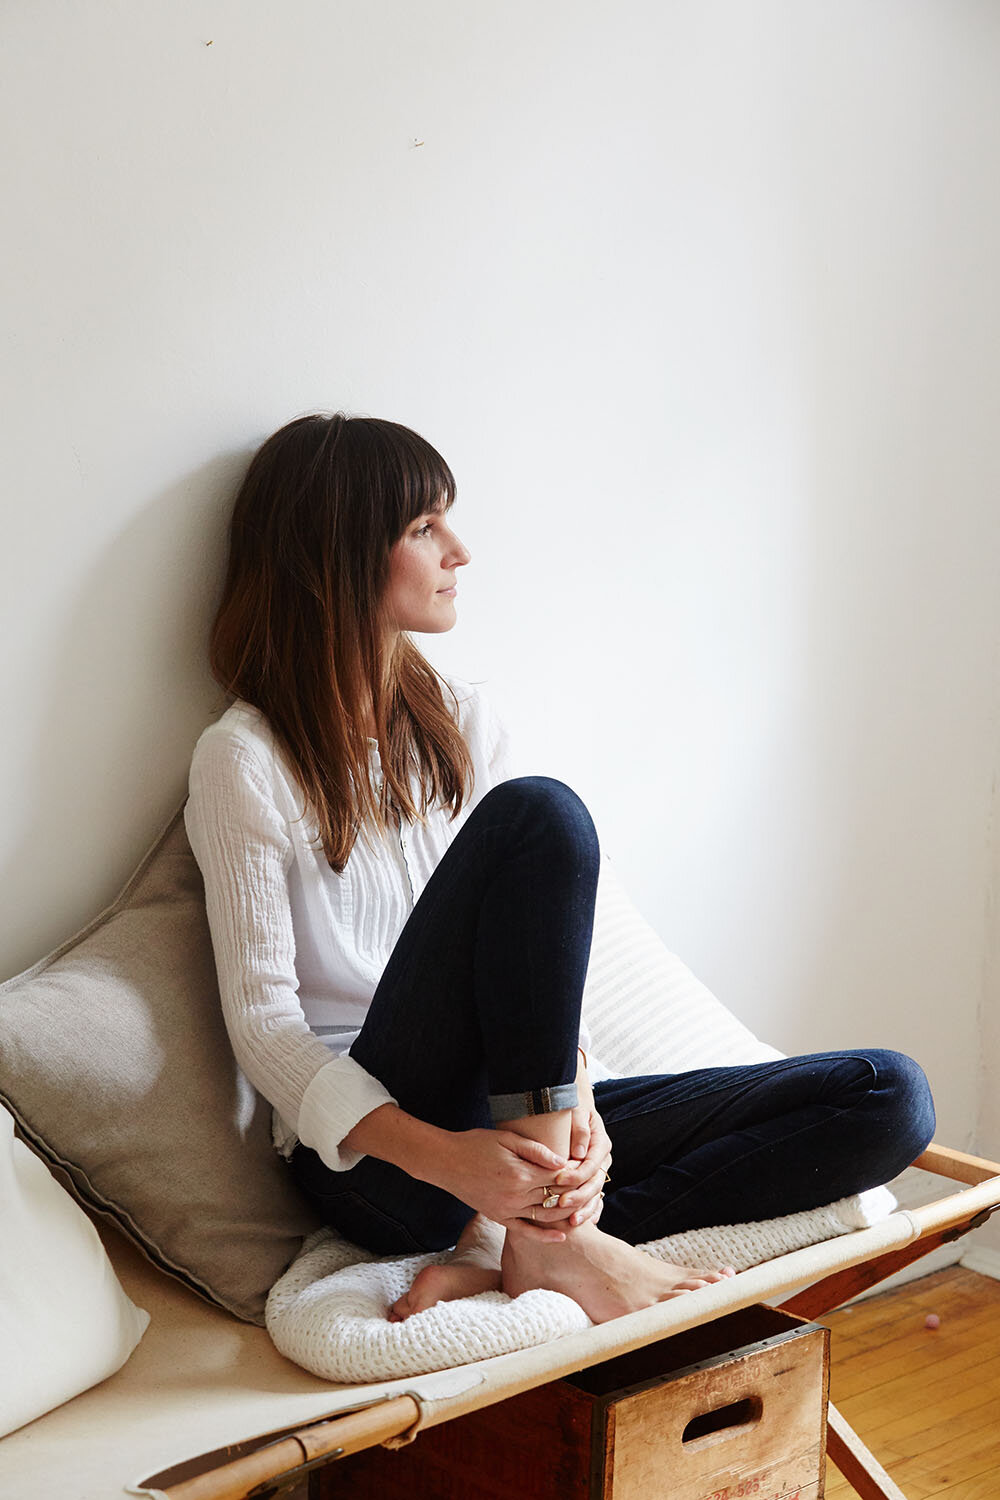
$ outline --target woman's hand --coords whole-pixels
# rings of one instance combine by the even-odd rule
[[[569,1216],[556,1210],[541,1210],[541,1202],[559,1174],[567,1169],[567,1161],[536,1140],[503,1129],[477,1129],[449,1133],[448,1139],[435,1161],[432,1175],[425,1170],[421,1175],[493,1221],[503,1223],[516,1219],[524,1221],[518,1229],[546,1241],[563,1241],[566,1233],[551,1221]]]

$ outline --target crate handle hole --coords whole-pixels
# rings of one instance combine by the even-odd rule
[[[763,1411],[763,1403],[759,1397],[748,1397],[722,1406],[696,1416],[687,1423],[682,1435],[682,1442],[686,1444],[708,1437],[724,1437],[760,1421]]]

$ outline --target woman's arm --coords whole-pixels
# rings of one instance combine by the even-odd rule
[[[366,1153],[394,1163],[413,1176],[435,1184],[491,1216],[517,1216],[538,1199],[535,1188],[549,1184],[564,1162],[537,1142],[527,1143],[507,1131],[446,1132],[406,1114],[380,1083],[347,1054],[336,1058],[309,1029],[298,1000],[294,936],[286,876],[293,857],[286,819],[276,806],[267,769],[253,747],[231,733],[208,731],[199,744],[191,767],[191,794],[185,816],[192,847],[204,875],[208,916],[215,951],[224,1018],[236,1058],[244,1072],[303,1141],[334,1170],[348,1169]]]
[[[392,1163],[416,1178],[434,1184],[499,1223],[533,1214],[537,1227],[554,1229],[570,1217],[576,1224],[594,1216],[610,1160],[610,1143],[595,1107],[581,1052],[577,1080],[580,1102],[573,1115],[571,1154],[579,1160],[569,1161],[530,1137],[503,1128],[453,1132],[422,1122],[393,1104],[381,1106],[358,1122],[341,1144]],[[558,1208],[541,1210],[538,1191],[555,1185],[564,1188]],[[548,1232],[543,1238],[560,1238],[561,1234]]]
[[[224,1018],[236,1058],[248,1078],[275,1107],[287,1124],[335,1170],[351,1167],[361,1158],[357,1152],[339,1150],[339,1143],[357,1121],[393,1097],[350,1056],[332,1057],[329,1050],[310,1030],[298,1000],[294,934],[286,880],[293,853],[286,823],[275,803],[266,769],[251,744],[219,727],[203,734],[193,758],[185,819],[191,844],[205,881],[206,904],[215,955]]]
[[[540,1142],[503,1129],[446,1130],[416,1119],[392,1103],[376,1109],[353,1128],[343,1144],[394,1164],[414,1177],[438,1187],[499,1224],[536,1215],[534,1234],[540,1239],[557,1240],[565,1238],[557,1222],[568,1217],[573,1209],[544,1211],[540,1207],[541,1197],[568,1163]]]

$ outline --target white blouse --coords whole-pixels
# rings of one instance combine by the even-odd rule
[[[201,735],[194,753],[185,821],[193,852],[202,871],[225,1022],[237,1061],[251,1082],[275,1106],[274,1143],[287,1156],[300,1139],[335,1170],[349,1169],[363,1156],[339,1144],[361,1118],[384,1103],[396,1102],[380,1083],[349,1056],[388,958],[417,899],[454,837],[487,791],[508,776],[506,735],[490,705],[472,686],[454,680],[459,725],[470,751],[474,775],[473,792],[454,821],[447,810],[432,810],[422,824],[402,825],[371,844],[359,836],[340,875],[327,864],[313,818],[304,814],[303,796],[262,713],[239,701]],[[370,740],[373,774],[377,785],[382,776],[377,743]]]

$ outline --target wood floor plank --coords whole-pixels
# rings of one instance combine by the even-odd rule
[[[909,1474],[916,1480],[929,1486],[932,1494],[951,1485],[974,1478],[985,1473],[992,1473],[1000,1482],[1000,1431],[994,1423],[992,1432],[973,1435],[963,1440],[947,1441],[921,1454],[906,1458],[895,1465],[895,1472],[900,1475]]]
[[[983,1349],[980,1335],[974,1331],[953,1338],[949,1343],[932,1348],[915,1346],[909,1351],[894,1352],[891,1357],[860,1368],[835,1371],[831,1378],[831,1397],[840,1405],[852,1397],[887,1386],[900,1379],[906,1379],[912,1384],[919,1372],[927,1372],[936,1383],[955,1377],[975,1378],[975,1370],[986,1363],[991,1351]]]
[[[928,1408],[918,1396],[908,1414],[889,1422],[873,1422],[865,1414],[865,1429],[875,1443],[883,1443],[890,1448],[901,1448],[905,1453],[912,1439],[927,1430],[930,1421],[945,1426],[949,1421],[962,1422],[964,1413],[989,1401],[1000,1400],[1000,1375],[981,1386],[970,1385],[949,1395],[948,1400],[940,1401]]]
[[[831,1398],[907,1496],[907,1500],[1000,1500],[1000,1282],[957,1267],[952,1267],[822,1318],[832,1329]],[[856,1491],[830,1463],[826,1480],[828,1500],[857,1500]],[[929,1331],[924,1324],[928,1312],[938,1313],[941,1327]]]
[[[893,1328],[906,1321],[907,1312],[921,1319],[929,1312],[947,1312],[971,1303],[980,1307],[994,1300],[1000,1304],[1000,1282],[991,1283],[995,1291],[980,1292],[975,1285],[976,1274],[955,1267],[936,1273],[898,1289],[893,1293],[873,1297],[839,1310],[825,1319],[837,1334],[867,1344],[880,1341],[887,1328]]]
[[[850,1346],[852,1350],[860,1351],[877,1348],[890,1340],[905,1336],[911,1329],[923,1328],[926,1316],[930,1312],[938,1314],[942,1327],[947,1328],[954,1321],[962,1323],[981,1316],[990,1309],[990,1303],[969,1294],[964,1288],[947,1287],[923,1297],[914,1297],[904,1300],[894,1309],[880,1309],[878,1319],[857,1322],[845,1315],[846,1309],[835,1315],[836,1321],[830,1320],[835,1342]]]
[[[952,1436],[959,1437],[1000,1424],[1000,1378],[981,1386],[972,1385],[956,1392],[945,1401],[930,1407],[918,1405],[906,1416],[891,1422],[873,1425],[868,1429],[872,1443],[887,1453],[892,1453],[901,1458],[925,1451]]]
[[[974,1479],[963,1481],[944,1490],[937,1491],[932,1500],[994,1500],[1000,1492],[1000,1477],[995,1472],[981,1475]]]
[[[987,1356],[976,1369],[975,1383],[967,1377],[967,1371],[959,1372],[962,1378],[956,1379],[952,1371],[941,1372],[934,1368],[923,1371],[918,1385],[907,1381],[905,1375],[877,1390],[864,1392],[852,1397],[833,1397],[853,1426],[868,1414],[869,1425],[880,1424],[909,1415],[917,1403],[926,1408],[935,1408],[937,1403],[948,1399],[956,1391],[970,1389],[974,1383],[980,1386],[991,1384],[1000,1372],[1000,1355],[991,1350],[983,1351]],[[1000,1340],[1000,1333],[994,1331],[994,1348]]]

